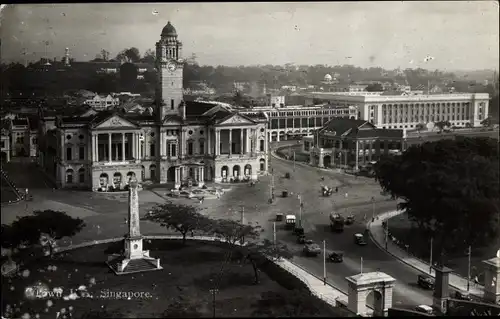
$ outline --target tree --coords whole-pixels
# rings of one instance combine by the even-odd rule
[[[441,133],[444,129],[444,128],[452,126],[450,125],[452,124],[448,121],[439,121],[435,123],[435,125],[439,130]]]
[[[249,261],[253,268],[254,272],[255,284],[259,284],[259,268],[270,260],[274,261],[283,258],[291,258],[293,257],[292,253],[288,250],[287,246],[279,243],[275,244],[266,239],[262,241],[259,240],[260,234],[263,231],[260,226],[245,225],[233,220],[218,220],[213,222],[215,225],[212,230],[215,234],[224,238],[226,242],[232,245],[232,250],[238,254],[244,261]],[[238,242],[242,243],[245,242],[245,245],[237,245]]]
[[[485,127],[490,127],[492,124],[492,119],[490,116],[486,118],[479,123]]]
[[[260,282],[259,273],[259,268],[269,262],[274,261],[280,260],[281,258],[285,258],[289,259],[293,257],[293,255],[286,245],[279,243],[274,243],[266,239],[261,242],[257,243],[251,243],[241,248],[246,261],[247,260],[250,262],[253,268],[254,274],[255,284],[258,284]]]
[[[212,224],[210,219],[198,212],[197,207],[180,204],[175,204],[171,202],[167,202],[164,204],[156,205],[152,210],[152,212],[146,215],[142,220],[149,220],[158,223],[162,226],[172,229],[178,232],[182,235],[184,245],[186,242],[186,237],[189,232],[197,231],[199,230],[206,231],[211,228]]]
[[[199,305],[194,302],[190,302],[189,300],[182,296],[178,296],[174,302],[170,304],[163,314],[163,318],[197,318],[202,316],[202,314],[199,310]]]
[[[318,304],[310,292],[304,289],[295,289],[293,290],[286,290],[278,292],[270,291],[262,293],[260,298],[256,303],[252,305],[255,309],[252,314],[252,317],[306,317],[319,315],[321,311],[313,305]]]
[[[376,177],[384,191],[403,200],[399,208],[405,210],[411,220],[415,221],[424,235],[435,238],[439,255],[439,263],[443,264],[445,252],[462,251],[469,245],[480,246],[494,239],[498,228],[499,213],[498,208],[499,174],[497,146],[496,140],[489,138],[473,138],[461,137],[454,140],[448,139],[410,146],[400,157],[383,157],[375,167]]]
[[[134,88],[137,81],[138,70],[136,65],[127,62],[127,63],[122,64],[120,67],[120,83],[122,87],[126,89],[131,90]]]
[[[419,123],[416,125],[416,129],[419,134],[421,130],[425,129],[425,124],[423,123]]]
[[[141,60],[141,62],[147,63],[151,63],[151,64],[155,63],[156,57],[155,51],[151,50],[153,49],[148,49],[144,54]]]
[[[19,237],[22,242],[25,242],[30,245],[35,245],[40,243],[45,246],[44,240],[49,250],[50,256],[52,256],[56,241],[64,237],[72,237],[82,230],[85,225],[84,221],[79,218],[74,218],[61,211],[45,210],[43,211],[34,211],[33,215],[21,217],[16,220],[12,223],[12,227]],[[42,239],[46,236],[46,240]]]
[[[381,83],[373,83],[368,85],[365,90],[369,92],[380,92],[384,91],[383,87]]]
[[[466,128],[471,128],[474,126],[469,122],[468,121],[465,125]]]
[[[103,49],[100,51],[100,55],[103,61],[108,61],[109,59],[110,52],[104,49]]]

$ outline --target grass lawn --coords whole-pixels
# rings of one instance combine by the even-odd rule
[[[394,217],[389,220],[389,228],[391,233],[398,241],[402,242],[402,248],[405,249],[404,244],[408,244],[408,249],[411,254],[429,263],[430,249],[430,239],[423,239],[423,235],[421,235],[416,227],[416,223],[414,226],[408,219],[406,214],[402,214]],[[482,263],[483,260],[489,259],[495,256],[498,247],[495,241],[491,246],[478,249],[479,248],[472,248],[471,264],[471,276],[473,279],[476,275],[482,285],[484,282],[484,266]],[[464,251],[464,254],[455,254],[448,257],[447,266],[451,268],[457,273],[466,278],[467,278],[468,266],[468,259]],[[433,254],[434,261],[438,256]]]
[[[212,317],[212,289],[223,264],[227,250],[225,246],[195,242],[188,242],[184,247],[180,241],[145,241],[145,249],[149,249],[151,256],[161,259],[163,270],[118,276],[111,272],[105,263],[106,257],[105,251],[109,244],[79,249],[60,254],[52,260],[43,259],[26,266],[30,273],[28,277],[18,276],[2,282],[2,314],[7,305],[18,309],[20,313],[30,312],[33,319],[35,314],[40,314],[40,318],[55,318],[58,311],[72,307],[73,318],[80,318],[86,314],[102,311],[109,315],[114,313],[116,317],[126,317],[133,318],[148,317],[160,318],[167,309],[181,300],[183,304],[195,309],[203,317]],[[287,289],[268,277],[265,269],[260,274],[260,284],[254,285],[254,274],[251,265],[234,261],[224,265],[222,277],[218,281],[216,300],[216,317],[250,317],[257,310],[262,310],[256,303],[264,292],[286,293]],[[80,285],[85,285],[89,293],[94,298],[84,297],[75,300],[64,300],[54,295],[51,299],[54,306],[47,308],[47,298],[30,300],[24,296],[24,289],[40,281],[47,285],[51,290],[56,287],[64,288],[63,296],[69,295],[71,289],[76,290]],[[338,309],[330,307],[318,299],[312,297],[310,303],[319,309],[322,316],[342,316]],[[110,292],[132,292],[138,296],[127,299],[110,298]],[[47,271],[48,266],[57,266],[56,271]],[[177,316],[171,313],[168,317]],[[90,284],[94,279],[96,284]]]

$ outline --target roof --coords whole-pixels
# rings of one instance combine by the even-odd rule
[[[200,116],[204,114],[206,112],[215,107],[217,107],[217,105],[210,103],[201,102],[195,101],[185,101],[186,113],[186,117],[195,116]]]
[[[397,129],[370,129],[366,130],[362,130],[354,131],[348,134],[347,136],[351,137],[362,138],[396,138],[403,138],[404,136],[403,130]]]
[[[177,34],[176,30],[174,27],[169,20],[167,24],[162,30],[161,36],[175,36],[176,38]]]
[[[358,128],[367,123],[373,126],[373,125],[363,120],[359,120],[343,118],[333,118],[325,124],[325,125],[321,130],[333,131],[339,136],[345,133],[350,130]]]

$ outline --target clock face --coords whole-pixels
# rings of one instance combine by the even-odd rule
[[[176,70],[177,67],[176,64],[175,64],[171,62],[170,61],[167,65],[167,69],[170,71],[172,71],[172,72]]]

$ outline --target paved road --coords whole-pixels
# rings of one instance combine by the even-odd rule
[[[371,218],[373,211],[377,214],[383,212],[396,209],[396,201],[388,201],[378,192],[375,196],[377,203],[373,206],[369,202],[376,186],[375,181],[361,177],[357,179],[345,175],[325,173],[310,167],[297,165],[293,173],[293,164],[273,157],[271,161],[275,176],[281,176],[290,171],[292,175],[291,181],[283,179],[277,188],[285,188],[295,194],[300,192],[304,201],[303,218],[302,222],[307,236],[319,243],[326,239],[327,250],[344,250],[344,262],[339,264],[327,263],[327,279],[343,291],[349,290],[345,277],[360,273],[360,261],[363,256],[363,272],[382,270],[397,280],[394,296],[394,305],[403,304],[432,304],[432,293],[421,289],[416,286],[416,280],[419,272],[391,257],[379,249],[370,240],[367,246],[361,247],[354,244],[353,237],[354,233],[363,233],[365,229],[363,217]],[[289,245],[296,253],[294,261],[318,276],[323,277],[323,262],[321,257],[303,257],[301,253],[302,246],[295,243],[296,237],[289,232],[284,230],[282,223],[277,227],[277,239]],[[353,213],[357,221],[354,225],[348,226],[343,233],[339,234],[330,232],[327,214],[333,209],[345,213]],[[334,178],[340,182],[340,192],[330,197],[320,197],[320,183],[334,183]],[[298,197],[284,198],[277,196],[276,205],[286,207],[295,206],[295,212],[298,216]],[[353,207],[355,201],[361,201],[364,196],[367,203]],[[320,176],[325,176],[325,182],[321,181]],[[373,302],[368,299],[368,305]],[[348,197],[344,197],[347,191]]]

